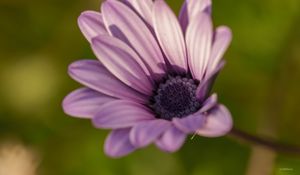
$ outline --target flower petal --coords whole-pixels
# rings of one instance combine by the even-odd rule
[[[217,95],[215,94],[213,94],[203,102],[203,104],[202,108],[195,113],[183,118],[174,118],[172,121],[176,127],[187,134],[195,132],[196,130],[200,128],[205,124],[206,120],[205,113],[213,108],[217,105]]]
[[[100,34],[104,34],[108,33],[104,25],[102,16],[99,12],[91,11],[85,11],[79,16],[78,21],[79,29],[80,27],[81,31],[89,42],[91,42],[91,39],[96,36]]]
[[[63,108],[65,113],[72,116],[82,118],[92,118],[98,112],[100,107],[104,104],[117,99],[114,98],[109,96],[108,96],[88,88],[81,88],[71,92],[68,96],[67,95],[63,101]]]
[[[150,25],[152,25],[152,13],[153,1],[151,0],[124,0],[127,2],[132,6],[145,21],[146,22]]]
[[[212,86],[218,74],[224,66],[225,65],[225,61],[223,59],[219,64],[217,68],[212,71],[211,73],[207,74],[206,75],[204,79],[197,88],[196,93],[197,98],[201,101],[203,101],[203,99],[206,99],[208,95],[212,88]]]
[[[107,95],[113,97],[135,101],[142,103],[147,103],[147,97],[132,89],[113,76],[99,61],[93,60],[81,60],[73,63],[69,66],[69,75],[75,80],[92,89]]]
[[[198,129],[205,123],[205,117],[202,115],[198,115],[192,114],[192,115],[182,118],[174,118],[172,121],[176,127],[185,133],[188,134],[195,132]]]
[[[194,78],[199,80],[200,81],[202,80],[209,60],[212,42],[212,22],[210,16],[205,13],[198,13],[198,14],[191,22],[187,29],[186,38],[187,49],[189,58],[189,66],[191,70],[191,72]]]
[[[155,142],[156,146],[162,150],[169,152],[174,152],[178,150],[183,144],[185,140],[186,136],[186,134],[179,130],[174,126],[173,126],[164,133],[161,138],[160,138]]]
[[[130,133],[130,139],[132,144],[137,147],[142,147],[146,146],[155,140],[164,132],[169,128],[171,127],[171,122],[170,122],[166,120],[158,119],[156,120],[148,121],[138,124],[132,128],[132,129]]]
[[[164,0],[158,0],[154,2],[153,19],[154,27],[156,35],[161,46],[163,50],[171,65],[177,66],[184,70],[185,72],[189,69],[187,67],[186,50],[185,43],[182,31],[176,16],[175,15],[170,8],[165,2]]]
[[[196,133],[202,136],[209,137],[217,137],[222,136],[228,133],[231,129],[233,125],[233,123],[231,115],[227,108],[223,105],[218,105],[208,113],[206,123],[202,128],[198,129]]]
[[[181,9],[179,17],[180,23],[183,30],[185,33],[187,26],[190,24],[188,23],[194,19],[192,18],[196,18],[196,17],[199,12],[205,12],[209,14],[211,13],[211,0],[185,0],[185,1]]]
[[[120,2],[112,0],[110,1],[105,1],[102,5],[102,9],[104,20],[105,25],[110,34],[117,38],[121,39],[123,41],[133,48],[143,60],[150,69],[150,72],[154,74],[164,74],[165,68],[164,59],[157,42],[151,32],[147,27],[145,23],[128,7]]]
[[[215,94],[213,94],[203,102],[203,106],[202,107],[199,111],[201,113],[209,111],[211,109],[217,105],[217,94],[213,93]]]
[[[110,133],[106,139],[104,147],[104,152],[109,156],[114,158],[118,158],[126,155],[134,151],[136,148],[130,143],[129,136],[130,129],[126,128],[128,129],[122,129],[114,130]]]
[[[232,39],[231,29],[225,26],[221,26],[217,28],[215,34],[215,41],[213,42],[211,54],[208,69],[207,71],[208,73],[212,71],[217,67],[225,52],[229,46]]]
[[[106,35],[100,35],[102,36],[95,37],[92,42],[92,47],[95,54],[104,66],[114,75],[118,78],[124,83],[142,93],[148,95],[152,94],[153,87],[153,83],[147,78],[150,76],[148,71],[144,64],[133,50],[121,41],[113,37]],[[149,74],[147,76],[145,71]]]
[[[94,125],[96,128],[115,129],[131,127],[134,125],[143,121],[156,119],[154,117],[154,116],[148,108],[143,105],[134,102],[123,100],[117,100],[105,104],[101,106],[98,113],[95,116],[92,121]]]

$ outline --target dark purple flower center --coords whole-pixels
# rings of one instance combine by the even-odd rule
[[[200,103],[196,97],[196,90],[199,83],[196,81],[190,78],[178,76],[174,77],[170,75],[167,80],[160,83],[156,91],[153,96],[153,101],[151,106],[152,106],[157,115],[157,118],[161,118],[163,119],[170,120],[175,117],[182,118],[187,116],[192,113],[196,112],[200,107]]]

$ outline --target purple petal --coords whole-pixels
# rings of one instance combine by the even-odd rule
[[[201,113],[206,112],[211,109],[217,105],[217,94],[213,93],[215,94],[213,94],[208,98],[205,100],[202,107],[199,111]]]
[[[176,16],[175,15],[170,8],[165,2],[164,0],[158,0],[154,2],[153,19],[154,26],[156,35],[161,46],[163,50],[171,65],[175,65],[178,66],[185,71],[187,71],[187,67],[186,50],[185,43],[182,31]]]
[[[197,130],[197,134],[207,137],[217,137],[225,135],[230,131],[233,125],[232,118],[230,113],[226,107],[222,105],[218,105],[212,110],[208,113],[206,120],[206,124],[201,128]]]
[[[215,69],[218,65],[229,45],[232,39],[232,36],[231,31],[228,27],[224,26],[223,26],[216,28],[215,37],[215,41],[213,42],[211,54],[208,68],[207,72],[209,73]]]
[[[93,60],[82,60],[72,63],[69,67],[69,75],[75,80],[92,89],[107,95],[113,97],[135,101],[142,103],[147,103],[147,97],[127,86],[119,80],[112,75],[99,61]]]
[[[198,14],[190,23],[190,24],[187,29],[186,38],[187,49],[189,58],[189,67],[194,78],[199,80],[200,82],[202,79],[209,60],[212,42],[212,24],[210,16],[205,13],[198,13]]]
[[[198,129],[202,127],[205,122],[205,117],[203,115],[199,115],[193,114],[192,115],[182,118],[174,118],[173,121],[174,125],[179,129],[185,133],[187,134],[195,132]]]
[[[108,33],[103,23],[103,19],[101,14],[97,12],[93,11],[85,11],[80,15],[78,19],[78,23],[79,27],[86,38],[90,43],[91,41],[91,39],[96,36],[100,34],[104,34]]]
[[[135,10],[145,21],[146,22],[150,25],[152,25],[152,13],[153,1],[151,0],[124,0],[127,2],[132,6]]]
[[[151,120],[155,119],[154,116],[148,108],[143,105],[134,102],[123,100],[117,100],[105,104],[101,106],[98,113],[95,116],[92,121],[95,127],[100,128],[111,129],[115,129],[131,127],[134,125],[143,121]]]
[[[147,78],[150,76],[148,71],[144,64],[133,50],[120,40],[110,36],[106,35],[102,35],[93,39],[92,43],[92,47],[95,54],[98,58],[110,72],[118,78],[124,83],[142,93],[148,95],[152,94],[153,87],[153,83]]]
[[[146,146],[155,140],[164,132],[169,128],[171,127],[171,122],[167,121],[168,120],[156,119],[158,120],[154,120],[148,121],[138,124],[132,128],[130,135],[130,139],[132,144],[137,147],[142,147]]]
[[[190,21],[191,21],[196,17],[199,12],[205,12],[209,14],[211,13],[211,0],[185,0],[185,1],[181,9],[179,17],[180,23],[183,30],[184,31],[186,31],[187,26],[188,26]]]
[[[164,59],[161,52],[157,42],[151,32],[147,27],[145,23],[128,7],[122,3],[117,1],[107,1],[102,4],[102,9],[104,21],[106,27],[109,31],[111,35],[120,39],[126,43],[134,49],[143,60],[150,69],[150,72],[154,74],[164,74],[165,70]]]
[[[122,129],[114,130],[110,133],[106,139],[104,147],[104,152],[109,156],[114,158],[118,158],[126,155],[134,151],[135,149],[135,147],[130,143],[129,136],[130,129],[126,128],[128,129]]]
[[[202,101],[207,98],[208,95],[211,90],[213,84],[218,74],[224,66],[225,65],[225,61],[223,60],[219,63],[218,67],[209,74],[206,74],[206,75],[203,81],[201,82],[196,91],[196,95],[199,100]]]
[[[198,129],[200,128],[205,124],[206,118],[204,113],[210,110],[216,106],[217,104],[217,95],[215,94],[213,94],[203,102],[203,105],[201,109],[195,113],[189,116],[182,118],[174,118],[173,121],[172,121],[177,128],[186,133],[193,133]]]
[[[169,152],[174,152],[178,150],[183,144],[185,140],[186,136],[186,134],[179,130],[174,126],[173,126],[164,133],[161,138],[160,138],[155,142],[156,146],[162,150]]]
[[[97,112],[98,112],[100,107],[104,104],[117,99],[114,98],[109,96],[108,96],[88,88],[81,88],[71,92],[68,96],[67,95],[63,101],[63,108],[65,113],[72,116],[82,118],[90,118],[94,117]]]

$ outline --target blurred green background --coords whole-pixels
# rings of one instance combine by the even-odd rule
[[[120,159],[112,159],[104,155],[102,147],[108,131],[94,129],[89,121],[72,118],[64,114],[61,107],[61,102],[65,95],[81,86],[67,76],[67,67],[71,62],[83,58],[94,58],[88,43],[81,34],[77,26],[77,17],[84,10],[99,10],[100,0],[0,0],[0,145],[0,175],[16,175],[12,173],[3,173],[12,163],[16,167],[31,166],[33,170],[24,171],[19,175],[130,175],[229,175],[300,174],[300,158],[271,152],[262,148],[241,143],[229,137],[215,138],[205,138],[197,136],[192,140],[188,139],[182,149],[176,153],[170,154],[159,151],[155,146],[151,146]],[[235,126],[250,133],[269,136],[273,137],[283,142],[296,144],[300,145],[300,101],[300,0],[214,0],[213,5],[213,15],[215,26],[223,24],[230,26],[233,32],[233,42],[226,55],[227,65],[218,78],[214,89],[219,95],[220,101],[230,109],[233,115]],[[183,1],[177,0],[167,1],[177,13]],[[23,168],[13,168],[18,171]]]

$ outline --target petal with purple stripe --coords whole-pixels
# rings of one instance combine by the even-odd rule
[[[131,127],[136,124],[145,121],[149,121],[155,119],[154,115],[151,112],[148,108],[143,105],[134,102],[123,100],[116,100],[102,105],[98,112],[92,120],[93,124],[96,128],[115,129]]]
[[[186,31],[186,29],[190,22],[191,21],[196,17],[199,12],[205,12],[209,14],[211,13],[211,0],[185,0],[180,12],[179,19],[183,31]]]
[[[157,42],[149,29],[146,25],[137,15],[137,14],[124,4],[120,2],[113,0],[102,3],[102,11],[105,25],[110,34],[117,38],[121,39],[123,41],[133,48],[146,64],[150,68],[150,72],[154,74],[164,74],[165,68],[164,59]]]
[[[220,104],[210,111],[209,112],[206,117],[206,121],[205,125],[197,130],[196,133],[202,136],[209,137],[217,137],[225,135],[230,131],[233,125],[233,123],[231,115],[227,108],[223,105]]]
[[[171,122],[165,120],[159,119],[156,120],[148,121],[138,124],[132,128],[130,135],[130,139],[133,145],[134,145],[137,147],[142,147],[146,146],[155,140],[164,132],[169,128],[171,127]]]
[[[89,88],[81,88],[71,92],[68,96],[67,95],[63,101],[63,108],[65,113],[72,116],[82,118],[91,118],[95,116],[95,115],[99,110],[99,109],[103,104],[116,100],[116,98],[111,97],[98,92],[93,90]]]
[[[188,60],[189,62],[189,67],[194,78],[199,80],[200,81],[202,80],[209,60],[212,42],[212,22],[210,16],[205,13],[198,13],[198,14],[191,22],[187,29],[186,38],[187,49],[189,58]]]
[[[170,128],[155,142],[156,146],[162,150],[169,152],[174,152],[178,150],[183,144],[186,138],[186,134],[181,131],[174,126],[173,126]]]
[[[209,73],[213,71],[218,65],[223,57],[223,56],[225,52],[229,46],[232,39],[232,36],[231,31],[228,27],[224,26],[221,26],[216,29],[214,42],[213,42],[211,54],[209,64],[207,68],[208,69],[207,72]]]
[[[69,67],[69,74],[73,79],[90,88],[97,91],[110,96],[122,99],[125,99],[142,103],[147,103],[147,97],[144,95],[129,87],[123,83],[111,74],[99,61],[95,60],[81,60],[72,63]]]
[[[107,69],[124,83],[142,93],[147,95],[151,95],[153,88],[152,89],[153,84],[150,80],[150,76],[149,72],[143,63],[135,52],[128,46],[123,42],[116,38],[106,35],[102,35],[95,37],[92,41],[92,47],[94,52],[97,57],[101,62]]]
[[[185,72],[186,72],[188,68],[187,67],[186,50],[184,38],[180,25],[177,18],[170,8],[165,2],[164,0],[158,0],[154,2],[153,15],[153,22],[156,35],[160,44],[163,50],[171,65],[175,65],[179,67]]]
[[[86,11],[82,13],[81,14],[78,19],[78,24],[80,29],[88,41],[91,42],[92,38],[100,34],[104,34],[108,33],[104,25],[102,16],[99,12],[91,11]]]
[[[129,136],[130,129],[126,128],[127,129],[119,129],[111,131],[111,132],[107,137],[105,141],[104,150],[105,153],[109,156],[114,158],[118,158],[126,155],[134,151],[136,148],[130,143]]]
[[[150,25],[152,26],[152,13],[153,1],[151,0],[124,0],[128,3],[134,8],[137,13],[138,11],[138,13],[145,21],[146,22]]]

